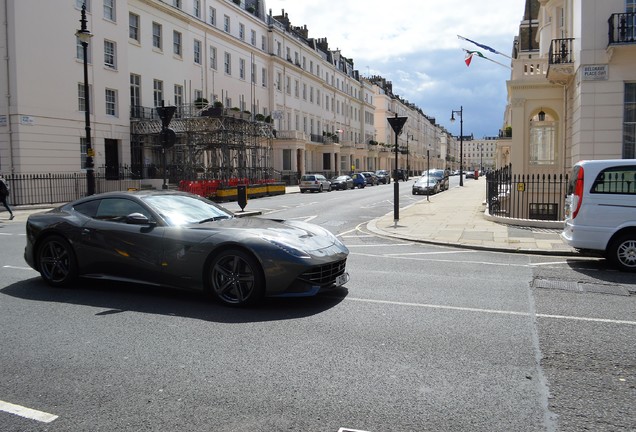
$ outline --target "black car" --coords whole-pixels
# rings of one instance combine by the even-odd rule
[[[334,177],[330,178],[331,186],[332,190],[345,190],[354,188],[354,181],[350,176],[346,175]]]
[[[25,260],[51,286],[69,286],[80,277],[121,280],[207,292],[225,304],[236,306],[253,304],[265,296],[310,296],[322,291],[343,285],[349,279],[345,269],[348,250],[331,232],[319,226],[299,221],[289,221],[250,217],[239,218],[224,208],[199,196],[181,192],[157,191],[113,192],[89,196],[46,212],[29,215],[26,226]]]
[[[378,179],[375,173],[369,172],[362,172],[361,174],[365,177],[367,185],[374,186],[378,184]]]
[[[400,181],[398,180],[406,181],[407,179],[407,175],[405,170],[399,169],[397,170],[393,170],[393,177],[394,181]]]

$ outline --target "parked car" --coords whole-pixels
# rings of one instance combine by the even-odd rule
[[[363,188],[365,187],[367,183],[366,180],[365,176],[360,173],[353,173],[351,176],[353,180],[354,184],[354,187]]]
[[[419,178],[412,186],[412,194],[415,195],[425,194],[426,195],[432,195],[437,193],[441,191],[441,184],[438,178],[432,176],[424,175]]]
[[[345,190],[354,188],[354,184],[353,180],[350,176],[346,175],[338,176],[330,179],[331,187],[334,190]]]
[[[323,175],[319,174],[306,174],[301,177],[299,186],[300,188],[300,192],[303,193],[306,191],[313,191],[322,192],[323,190],[327,191],[331,191],[331,183]]]
[[[440,191],[449,190],[449,173],[447,170],[439,169],[431,169],[427,171],[426,170],[422,172],[422,176],[429,175],[437,179],[440,183]]]
[[[468,170],[463,172],[464,174],[465,179],[475,179],[475,176],[474,171]]]
[[[389,172],[386,170],[377,170],[375,173],[378,178],[378,182],[384,184],[390,184],[391,177]]]
[[[574,165],[568,187],[565,208],[565,224],[561,236],[565,243],[579,250],[601,253],[620,270],[632,272],[636,271],[636,159],[620,159],[618,160],[604,160],[582,161]]]
[[[376,173],[368,172],[362,172],[361,174],[365,177],[367,184],[367,185],[374,186],[378,184],[379,183],[376,175],[374,174]]]
[[[393,177],[394,181],[400,181],[398,180],[406,181],[407,178],[406,171],[402,169],[397,169],[399,170],[393,170]]]
[[[26,224],[25,260],[52,287],[70,286],[78,277],[121,280],[207,292],[225,305],[244,306],[257,302],[264,296],[308,296],[345,284],[349,278],[345,268],[348,250],[333,234],[320,226],[299,221],[287,221],[262,218],[237,218],[228,210],[208,200],[189,193],[150,190],[133,192],[111,192],[89,196],[48,211],[30,215]]]

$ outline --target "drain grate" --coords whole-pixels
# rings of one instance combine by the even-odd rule
[[[558,280],[540,279],[534,279],[534,288],[551,289],[555,289],[573,291],[581,291],[580,287],[579,287],[577,282],[569,281]]]

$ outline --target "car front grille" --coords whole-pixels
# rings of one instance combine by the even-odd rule
[[[318,285],[323,286],[335,283],[337,277],[345,273],[346,259],[340,261],[312,268],[301,275],[299,279],[309,282],[314,285]]]

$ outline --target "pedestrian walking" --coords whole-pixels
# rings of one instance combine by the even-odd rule
[[[14,215],[7,201],[8,200],[10,188],[8,183],[2,174],[0,174],[0,201],[4,206],[10,214],[9,220],[14,220]]]

